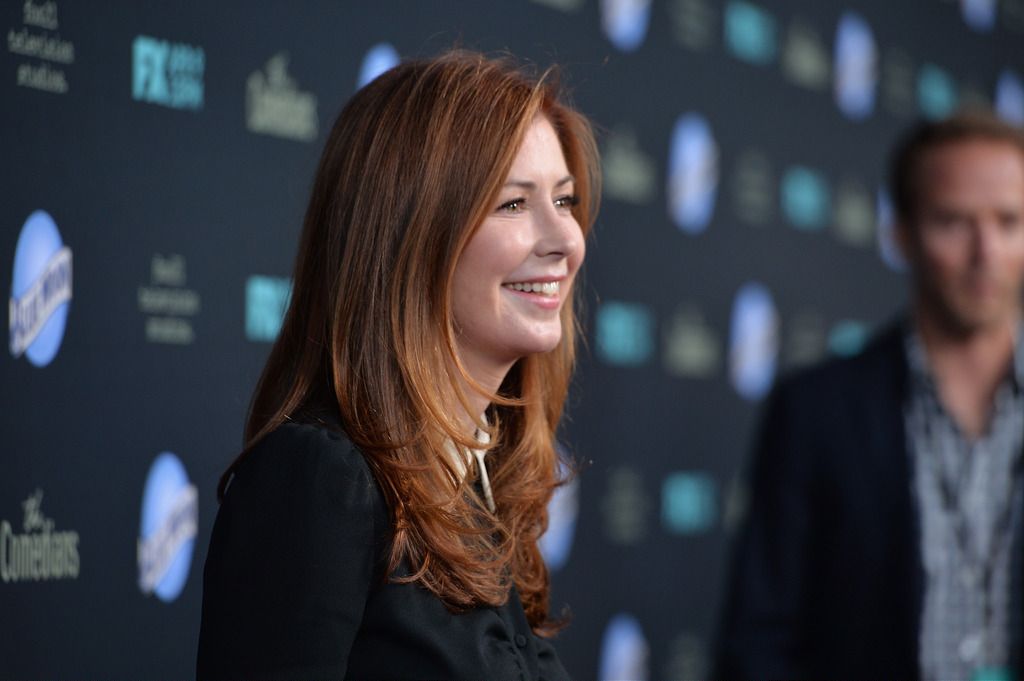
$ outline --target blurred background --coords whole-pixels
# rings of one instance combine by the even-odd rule
[[[899,132],[918,117],[942,117],[961,105],[993,104],[1006,119],[1024,125],[1024,0],[533,0],[417,2],[73,2],[69,0],[0,2],[6,46],[0,49],[0,279],[11,282],[7,351],[0,360],[0,678],[187,678],[193,674],[205,553],[216,509],[216,479],[239,450],[247,403],[287,303],[291,266],[316,161],[333,120],[354,90],[402,57],[431,55],[450,46],[511,53],[542,66],[562,64],[575,103],[596,124],[604,165],[604,202],[585,263],[586,340],[562,436],[566,450],[585,464],[581,476],[555,498],[544,553],[553,574],[553,606],[570,608],[574,621],[557,643],[565,666],[578,679],[683,679],[706,675],[731,531],[744,509],[741,473],[761,400],[777,375],[830,355],[856,353],[875,326],[899,312],[905,296],[884,187],[886,150]]]

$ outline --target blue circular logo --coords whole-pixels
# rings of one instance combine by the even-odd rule
[[[379,43],[371,48],[365,56],[359,71],[357,89],[361,88],[375,79],[380,75],[398,64],[400,60],[399,54],[390,43]]]
[[[856,12],[845,12],[838,23],[835,44],[835,71],[834,92],[836,103],[843,114],[854,120],[860,120],[870,116],[874,108],[877,81],[878,59],[876,46],[872,32],[866,21]]]
[[[749,400],[757,400],[764,396],[770,388],[774,379],[779,345],[779,319],[769,290],[760,283],[752,282],[744,285],[737,294],[732,310],[730,344],[730,373],[733,386],[741,396]]]
[[[649,677],[648,665],[649,647],[639,622],[631,614],[619,613],[610,620],[603,635],[601,651],[599,678],[607,681],[627,679],[634,681],[646,681]]]
[[[569,482],[556,489],[548,505],[549,520],[547,529],[539,541],[539,548],[549,570],[554,571],[561,569],[567,562],[571,550],[579,507],[579,478],[575,477]],[[559,464],[560,477],[564,477],[566,473],[565,465]]]
[[[893,271],[901,272],[906,269],[906,263],[896,237],[894,209],[888,193],[885,189],[879,189],[876,195],[876,223],[879,253],[884,264]]]
[[[154,461],[149,470],[143,496],[138,547],[139,587],[144,594],[154,593],[163,602],[171,602],[179,596],[188,578],[198,525],[198,495],[196,487],[190,483],[183,464],[172,452],[162,452]]]
[[[647,32],[650,14],[651,0],[602,0],[601,5],[602,26],[606,35],[615,47],[624,52],[634,51],[642,44]]]
[[[64,243],[53,219],[46,211],[38,210],[30,214],[23,226],[16,246],[9,309],[10,352],[15,358],[25,354],[30,363],[38,367],[46,366],[53,360],[60,348],[64,334],[72,292],[72,252]]]
[[[678,119],[673,130],[670,152],[667,190],[670,216],[680,230],[695,235],[705,230],[713,214],[719,173],[719,157],[718,148],[707,121],[697,113],[686,113]]]
[[[996,22],[997,6],[997,0],[960,0],[962,16],[966,24],[977,32],[989,32],[993,30]]]
[[[995,109],[999,116],[1013,125],[1024,126],[1024,83],[1018,75],[1009,69],[1005,69],[1001,74],[997,82],[995,98]]]

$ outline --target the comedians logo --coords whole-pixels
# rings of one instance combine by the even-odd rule
[[[175,455],[165,451],[156,458],[149,471],[144,491],[137,554],[139,570],[139,587],[144,594],[154,594],[164,602],[170,602],[177,598],[183,589],[189,573],[198,523],[198,496],[196,487],[190,483],[183,465]]]
[[[44,211],[38,209],[29,216],[23,227],[16,247],[9,307],[10,352],[16,358],[25,355],[32,364],[39,367],[46,366],[54,359],[62,342],[72,291],[72,252],[62,241],[56,225],[51,216]]]
[[[620,546],[635,546],[644,539],[652,525],[651,516],[653,509],[653,503],[646,489],[645,482],[638,467],[623,465],[611,469],[606,476],[607,486],[605,495],[600,504],[604,518],[606,535],[610,543]]]
[[[787,319],[786,331],[784,346],[780,347],[780,361],[790,368],[805,366],[818,362],[825,353],[826,349],[826,323],[821,313],[815,310],[805,309],[795,313]]]
[[[793,83],[811,90],[822,90],[827,88],[830,72],[829,56],[821,36],[813,25],[797,17],[792,21],[787,30],[785,43],[781,55],[783,74]]]
[[[656,172],[654,160],[641,149],[636,133],[630,128],[620,125],[609,135],[602,154],[604,177],[603,188],[607,197],[637,204],[649,203],[656,193]]]
[[[756,148],[749,148],[740,153],[733,164],[730,181],[734,212],[741,220],[754,225],[763,225],[772,221],[776,207],[775,202],[775,178],[771,160],[766,154]]]
[[[696,633],[685,631],[681,631],[670,640],[667,647],[664,671],[662,678],[683,679],[697,679],[710,677],[710,663],[709,646],[707,640]]]
[[[319,126],[317,107],[317,98],[313,93],[301,91],[296,82],[288,73],[289,58],[287,52],[279,52],[268,61],[263,71],[254,71],[247,80],[246,110],[246,127],[252,132],[301,141],[311,141],[317,137]]]
[[[840,181],[836,193],[836,200],[833,218],[834,232],[839,239],[849,245],[860,247],[870,247],[874,239],[875,222],[873,199],[871,192],[855,178],[848,177]]]
[[[702,310],[695,305],[683,304],[677,309],[666,325],[664,340],[663,364],[668,373],[676,376],[692,378],[710,378],[719,370],[721,359],[721,343],[716,332],[707,321]]]
[[[676,40],[683,46],[696,51],[705,51],[713,46],[718,30],[719,13],[710,0],[673,0],[668,6],[673,34]]]
[[[80,571],[79,536],[76,531],[55,531],[54,521],[43,514],[41,508],[44,492],[38,489],[22,503],[24,514],[22,526],[23,533],[18,534],[8,520],[0,520],[0,578],[5,583],[33,581],[47,581],[65,579],[77,579]]]

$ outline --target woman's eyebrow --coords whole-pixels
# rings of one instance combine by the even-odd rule
[[[504,185],[504,187],[516,187],[532,191],[537,189],[537,184],[531,181],[523,180],[509,179]],[[569,183],[574,182],[575,178],[571,175],[567,175],[555,183],[554,187],[557,188]]]

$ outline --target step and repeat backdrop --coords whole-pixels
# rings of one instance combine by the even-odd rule
[[[899,312],[906,296],[884,183],[886,147],[918,117],[940,117],[965,104],[991,104],[1007,119],[1024,124],[1024,0],[531,0],[416,2],[73,2],[69,0],[6,1],[0,7],[0,150],[0,279],[9,283],[8,349],[0,359],[0,678],[189,678],[194,667],[203,562],[216,507],[216,478],[239,450],[246,405],[281,319],[304,208],[321,145],[335,116],[356,89],[404,56],[423,56],[456,45],[565,66],[575,102],[598,126],[606,196],[585,266],[587,340],[564,428],[565,449],[584,464],[582,474],[556,497],[543,549],[553,575],[555,608],[569,607],[574,621],[558,642],[566,667],[578,679],[682,679],[706,675],[730,533],[745,507],[739,477],[761,400],[777,375],[831,354],[857,353],[871,329]]]

